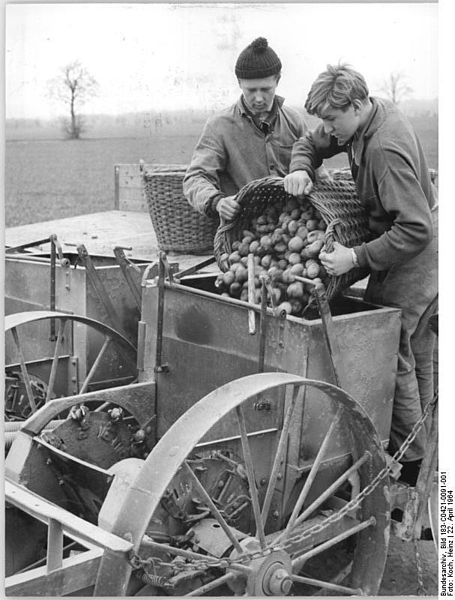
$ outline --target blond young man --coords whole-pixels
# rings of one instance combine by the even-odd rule
[[[367,210],[372,240],[352,248],[347,248],[336,242],[333,253],[321,252],[320,259],[329,274],[340,275],[359,265],[371,269],[364,300],[401,309],[401,332],[389,451],[393,454],[402,443],[422,414],[422,409],[433,397],[432,363],[434,336],[428,321],[437,309],[437,201],[422,147],[411,125],[395,105],[386,100],[370,97],[367,85],[362,75],[347,65],[330,66],[317,77],[310,90],[305,106],[308,113],[319,117],[322,122],[314,131],[306,133],[294,146],[289,174],[284,181],[285,190],[294,195],[308,194],[311,190],[316,170],[324,160],[341,152],[347,152],[358,195]],[[402,458],[402,479],[414,485],[425,449],[425,429],[421,431]]]

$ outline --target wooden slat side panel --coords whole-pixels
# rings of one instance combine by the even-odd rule
[[[115,165],[115,186],[116,192],[115,207],[121,210],[125,210],[137,212],[148,212],[148,209],[143,187],[142,176],[142,170],[146,172],[152,170],[169,171],[176,170],[180,171],[185,170],[187,165],[175,163],[176,164],[167,164],[145,163],[142,165],[138,164],[121,164]]]
[[[101,557],[103,553],[103,549],[96,549],[73,556],[64,560],[61,568],[49,573],[45,566],[5,578],[5,596],[44,596],[59,597],[82,590],[95,584]]]

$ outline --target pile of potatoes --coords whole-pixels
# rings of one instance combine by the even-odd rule
[[[281,211],[272,206],[268,207],[263,214],[252,219],[248,230],[242,231],[242,239],[233,243],[231,254],[224,253],[219,260],[229,265],[229,269],[218,276],[215,284],[222,295],[248,301],[248,255],[253,254],[254,272],[254,303],[261,303],[261,274],[268,276],[273,290],[274,305],[278,307],[279,312],[300,316],[309,299],[311,285],[296,280],[296,276],[311,279],[315,282],[325,282],[327,275],[318,257],[323,246],[326,225],[319,213],[307,199],[288,198]]]

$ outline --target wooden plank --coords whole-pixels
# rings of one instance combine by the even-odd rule
[[[51,519],[49,520],[47,550],[47,569],[49,573],[62,567],[63,553],[63,529],[62,524],[57,520]]]
[[[99,548],[91,551],[81,553],[63,560],[61,568],[49,573],[46,566],[34,569],[5,578],[5,596],[64,596],[84,589],[95,584],[101,558],[103,554],[103,550]]]
[[[66,534],[70,536],[73,534],[79,538],[98,545],[104,548],[108,548],[116,552],[126,553],[132,548],[132,544],[121,538],[101,529],[94,525],[43,499],[29,490],[6,479],[5,482],[5,500],[29,514],[40,521],[47,522],[52,519],[60,522]]]
[[[164,164],[150,163],[138,164],[121,164],[115,165],[115,207],[121,210],[144,212],[148,213],[148,209],[143,186],[142,173],[147,171],[158,170],[163,172],[176,170],[180,172],[186,170],[187,165],[175,163]]]

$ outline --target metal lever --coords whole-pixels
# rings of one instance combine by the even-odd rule
[[[169,275],[169,267],[166,256],[164,252],[160,252],[159,259],[158,291],[157,329],[156,342],[155,372],[169,372],[169,364],[162,364],[163,329],[164,325],[164,303],[165,283],[166,269]],[[171,280],[172,273],[169,278]]]
[[[86,248],[83,244],[77,245],[78,256],[81,264],[85,267],[87,276],[94,288],[100,300],[106,311],[110,325],[125,335],[129,339],[131,339],[131,335],[123,331],[120,326],[121,320],[95,268],[92,260]]]
[[[137,306],[140,311],[141,307],[141,293],[139,288],[131,273],[131,268],[138,272],[141,272],[140,268],[129,260],[125,255],[124,250],[131,250],[131,247],[116,246],[113,250],[116,260],[126,280]]]
[[[62,267],[69,267],[70,261],[64,257],[61,245],[57,238],[57,234],[52,234],[49,236],[50,248],[50,310],[55,312],[56,306],[56,258],[58,253],[60,263]],[[57,337],[56,336],[55,319],[50,319],[50,334],[49,341],[56,341]]]
[[[303,283],[309,284],[313,287],[312,294],[316,300],[321,318],[323,334],[328,351],[333,382],[340,388],[340,381],[335,358],[340,356],[339,348],[334,329],[332,316],[326,294],[325,293],[325,288],[323,284],[304,277],[295,276],[295,279]]]

